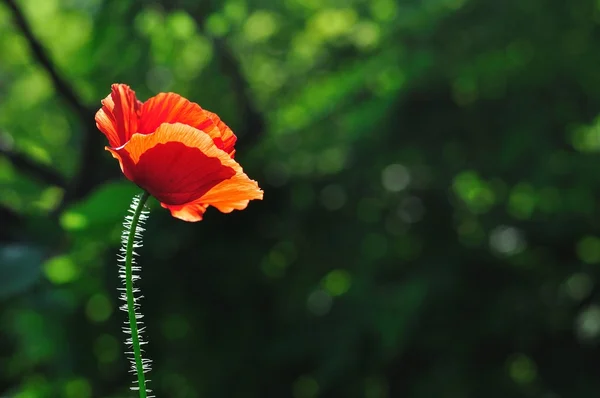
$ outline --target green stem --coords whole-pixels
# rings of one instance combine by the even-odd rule
[[[132,218],[127,241],[125,263],[125,276],[126,288],[127,310],[131,335],[131,339],[135,363],[135,368],[137,376],[139,392],[139,397],[143,398],[147,397],[145,376],[140,343],[136,313],[133,283],[133,271],[132,267],[133,259],[133,252],[137,229],[139,220],[146,202],[150,195],[146,191],[141,196]]]

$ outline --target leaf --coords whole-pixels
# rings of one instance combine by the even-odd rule
[[[93,229],[107,230],[121,224],[133,197],[142,191],[136,185],[128,181],[107,182],[83,200],[74,204],[64,211],[60,218],[60,222],[64,229],[71,232],[86,231]]]
[[[10,244],[0,246],[0,300],[6,299],[12,296],[20,293],[28,289],[39,280],[41,273],[41,266],[43,259],[42,251],[38,248],[22,244]]]

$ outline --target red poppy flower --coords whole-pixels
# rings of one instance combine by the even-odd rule
[[[200,221],[208,206],[213,206],[225,213],[246,208],[250,200],[263,198],[263,192],[255,181],[250,179],[234,159],[236,137],[230,128],[215,114],[203,109],[199,105],[173,93],[161,93],[141,103],[129,86],[122,84],[113,84],[111,93],[102,102],[102,107],[95,116],[97,126],[107,137],[109,144],[106,148],[119,162],[125,176],[155,197],[173,216],[186,221]]]

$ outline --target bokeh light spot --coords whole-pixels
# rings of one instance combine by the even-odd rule
[[[66,398],[88,398],[92,396],[92,389],[90,383],[85,379],[82,378],[78,379],[70,380],[64,386]]]
[[[536,191],[532,186],[526,183],[521,183],[514,186],[509,195],[508,208],[509,213],[514,217],[518,219],[530,219],[536,206],[538,200]]]
[[[228,19],[234,22],[241,22],[246,18],[248,10],[247,4],[245,0],[230,0],[225,3],[223,10],[224,13]]]
[[[251,42],[261,42],[267,40],[276,33],[279,27],[277,16],[271,12],[263,10],[259,10],[252,13],[248,18],[244,26],[244,38]]]
[[[526,243],[523,235],[521,231],[514,227],[501,225],[495,228],[490,232],[489,243],[491,248],[496,252],[505,255],[513,255],[521,252],[526,248]]]
[[[323,278],[322,283],[323,288],[327,291],[328,294],[334,297],[343,295],[350,289],[352,278],[349,272],[341,269],[337,269],[330,272]]]
[[[288,262],[285,255],[281,251],[277,250],[273,250],[262,260],[261,268],[265,275],[269,277],[274,278],[280,277],[284,275]]]
[[[579,339],[583,341],[589,341],[596,340],[600,334],[600,307],[596,305],[591,305],[580,312],[576,320],[576,333]]]
[[[63,284],[72,282],[79,277],[79,269],[70,256],[66,255],[62,255],[53,258],[45,262],[43,266],[43,269],[46,276],[53,284]]]
[[[510,358],[508,363],[509,369],[509,373],[511,377],[516,383],[521,384],[528,384],[534,381],[537,376],[537,367],[533,360],[527,356],[523,354],[516,354]]]
[[[410,182],[411,178],[408,169],[404,166],[400,164],[392,164],[383,169],[381,177],[382,183],[385,189],[392,192],[398,192],[403,190],[407,187]]]
[[[587,236],[578,241],[576,250],[578,257],[584,262],[590,264],[595,264],[600,263],[600,238],[593,236]]]
[[[179,52],[176,63],[174,67],[174,71],[179,79],[190,79],[198,76],[209,63],[213,55],[213,50],[212,45],[206,37],[200,35],[196,35],[187,40]]]
[[[319,289],[314,291],[308,296],[307,301],[307,307],[310,312],[315,315],[320,316],[326,315],[331,310],[332,304],[332,298],[325,290]]]
[[[352,37],[354,43],[358,48],[367,50],[376,47],[379,42],[380,36],[380,32],[379,25],[372,22],[364,21],[357,24],[354,29]]]
[[[496,203],[496,197],[489,183],[483,181],[474,171],[466,171],[459,174],[454,178],[453,185],[453,189],[457,196],[463,200],[463,201],[471,211],[478,214],[485,213]]]
[[[153,8],[147,8],[138,13],[134,21],[134,26],[139,33],[146,36],[151,36],[155,32],[160,29],[163,22],[164,18],[163,14],[159,11]]]
[[[370,10],[374,18],[380,21],[384,22],[388,22],[393,20],[397,16],[398,10],[398,4],[393,0],[374,0],[369,3],[370,5]]]
[[[586,273],[580,272],[574,274],[569,277],[565,283],[565,288],[566,292],[572,299],[576,301],[580,301],[587,297],[591,293],[594,283],[590,276]]]
[[[230,24],[228,20],[221,14],[216,13],[210,15],[206,20],[205,27],[207,32],[216,37],[221,37],[225,35],[229,32],[230,28]]]
[[[328,39],[333,39],[350,32],[353,26],[356,22],[358,18],[356,11],[350,8],[345,8],[341,9],[325,9],[318,12],[310,19],[308,23],[310,30],[314,31],[321,37]]]
[[[109,299],[105,294],[97,293],[91,297],[88,301],[86,305],[86,314],[88,318],[93,322],[98,323],[106,321],[110,317],[112,313],[112,307],[111,303]]]
[[[196,31],[196,24],[193,18],[189,14],[184,11],[179,10],[172,13],[168,16],[166,21],[168,29],[172,32],[174,37],[181,39],[187,39],[191,37]]]
[[[87,218],[82,214],[75,212],[68,211],[63,213],[60,217],[60,223],[63,228],[68,231],[73,231],[82,230],[86,228],[89,224]]]

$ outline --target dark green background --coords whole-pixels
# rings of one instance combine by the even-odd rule
[[[115,81],[130,84],[142,100],[162,91],[175,91],[219,114],[238,135],[237,159],[265,191],[265,200],[252,202],[246,210],[225,215],[211,208],[201,223],[180,222],[154,202],[140,259],[149,355],[155,363],[150,382],[159,397],[314,398],[481,398],[589,398],[600,394],[600,207],[597,199],[600,187],[600,2],[589,0],[227,0],[223,1],[59,0],[1,0],[0,15],[0,397],[132,398],[120,330],[126,315],[118,310],[116,257],[122,220],[136,187],[121,176],[118,165],[103,148],[107,140],[95,127],[94,114]]]

